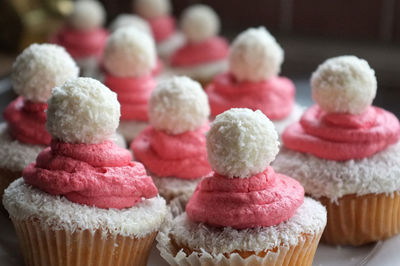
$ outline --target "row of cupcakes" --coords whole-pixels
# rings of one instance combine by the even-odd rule
[[[209,173],[201,182],[187,206],[187,214],[183,213],[162,226],[168,212],[164,199],[158,196],[157,188],[141,163],[133,161],[129,151],[116,145],[111,139],[119,123],[120,107],[116,95],[101,83],[91,78],[73,78],[54,88],[48,103],[46,127],[51,136],[50,146],[42,150],[34,161],[25,168],[21,177],[14,181],[5,191],[3,203],[9,213],[17,232],[26,265],[146,265],[151,245],[159,230],[158,245],[162,256],[172,265],[210,264],[215,265],[261,265],[291,261],[295,264],[311,265],[320,238],[326,223],[326,210],[320,203],[304,196],[304,189],[298,181],[275,172],[269,165],[279,151],[278,135],[272,122],[260,111],[255,112],[248,109],[231,109],[218,116],[209,128],[207,120],[209,109],[200,104],[208,99],[199,84],[185,77],[176,77],[162,83],[152,95],[150,116],[154,126],[146,129],[132,145],[145,153],[149,152],[147,140],[155,134],[165,134],[159,144],[172,145],[169,149],[159,149],[164,152],[172,154],[170,148],[179,147],[179,153],[193,153],[193,147],[167,140],[169,133],[186,131],[181,140],[197,138],[206,146],[210,165]],[[181,103],[188,108],[176,109],[176,105]],[[197,165],[193,160],[190,164],[193,170]],[[200,105],[189,108],[189,103]]]

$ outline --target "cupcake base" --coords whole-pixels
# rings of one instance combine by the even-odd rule
[[[62,230],[54,231],[50,229],[43,229],[36,220],[22,221],[13,220],[24,257],[25,265],[40,266],[50,265],[53,266],[95,265],[97,266],[108,265],[118,266],[129,265],[145,266],[155,237],[158,232],[154,232],[142,238],[132,238],[119,235],[109,235],[104,237],[100,231],[91,232],[88,230],[78,230],[73,233]]]
[[[391,195],[381,194],[370,194],[359,196],[353,194],[344,196],[338,199],[337,202],[331,202],[330,198],[322,197],[318,199],[327,209],[328,214],[327,225],[320,241],[334,245],[350,245],[357,246],[377,241],[386,239],[400,233],[400,193],[396,192]]]

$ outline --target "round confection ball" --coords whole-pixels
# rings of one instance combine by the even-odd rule
[[[329,113],[340,113],[361,114],[372,102],[376,95],[377,83],[374,70],[369,65],[366,61],[355,56],[338,56],[340,57],[331,58],[322,63],[312,75],[311,80],[312,96],[316,103],[325,111]]]
[[[100,2],[96,0],[79,0],[74,2],[73,9],[68,19],[69,24],[74,28],[81,30],[85,30],[86,31],[95,29],[102,26],[104,24],[105,20],[106,13],[104,8]]]
[[[147,19],[150,19],[160,17],[167,15],[171,12],[171,4],[169,0],[135,0],[134,3],[134,10],[141,16]]]
[[[78,143],[93,144],[100,143],[111,138],[115,132],[119,124],[120,112],[120,105],[117,99],[117,95],[97,80],[90,78],[76,78],[66,82],[61,86],[54,88],[52,95],[48,102],[49,106],[48,105],[46,128],[53,138],[68,143]]]
[[[231,178],[236,177],[243,178],[247,178],[264,171],[269,164],[274,160],[279,150],[279,146],[278,135],[272,122],[259,110],[254,111],[244,108],[233,108],[217,116],[215,120],[212,122],[211,127],[207,135],[207,150],[209,162],[213,170],[220,174]]]
[[[26,99],[35,102],[46,102],[51,95],[51,92],[54,87],[63,84],[67,79],[79,77],[79,69],[76,63],[63,47],[51,44],[32,44],[21,53],[16,59],[13,65],[11,77],[13,88],[17,94],[22,96]]]
[[[156,63],[156,49],[154,41],[149,35],[133,27],[123,27],[112,33],[108,39],[105,47],[103,60],[106,70],[114,76],[125,77],[138,77],[150,74]]]
[[[152,31],[150,26],[148,22],[142,18],[138,16],[130,14],[119,14],[110,25],[109,29],[110,29],[111,32],[117,31],[115,30],[125,27],[133,27],[146,33],[152,36]]]
[[[187,77],[181,76],[183,77],[174,77],[160,82],[156,89],[152,93],[149,102],[148,110],[150,123],[153,127],[159,130],[162,130],[170,134],[180,134],[197,128],[205,124],[208,120],[210,110],[207,96],[199,83]]]
[[[220,29],[220,24],[219,17],[213,9],[205,5],[197,4],[191,6],[184,10],[181,19],[181,29],[184,34],[186,38],[189,42],[201,42],[206,40],[212,37],[217,35]]]
[[[240,81],[247,81],[256,82],[266,80],[279,74],[284,57],[284,52],[280,45],[276,41],[274,37],[263,27],[251,28],[239,34],[233,42],[230,52],[229,58],[230,72]]]

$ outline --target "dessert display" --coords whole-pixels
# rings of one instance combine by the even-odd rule
[[[399,194],[400,182],[400,127],[399,120],[391,113],[381,108],[371,105],[377,91],[377,83],[374,71],[365,60],[352,56],[341,56],[326,60],[313,74],[311,80],[312,94],[316,104],[305,111],[299,122],[290,126],[283,132],[282,139],[285,147],[273,163],[275,169],[300,181],[305,189],[306,193],[322,202],[328,209],[328,223],[321,240],[327,243],[341,245],[360,245],[388,238],[400,232],[400,198]]]
[[[121,105],[121,121],[118,131],[125,137],[128,142],[132,141],[140,131],[144,129],[148,124],[147,103],[152,91],[156,86],[156,82],[151,73],[156,64],[156,53],[154,41],[149,35],[133,27],[124,27],[111,34],[107,42],[104,53],[104,66],[106,71],[105,78],[105,84],[118,95],[118,100]]]
[[[177,50],[172,54],[169,61],[173,71],[175,74],[188,76],[198,81],[204,86],[210,82],[216,75],[226,71],[228,64],[227,59],[229,51],[229,44],[224,38],[217,36],[220,29],[220,23],[219,18],[213,9],[205,5],[198,4],[189,7],[183,11],[180,22],[182,31],[185,36],[185,43]]]
[[[96,77],[100,75],[99,63],[101,62],[103,51],[108,35],[108,31],[102,27],[102,26],[105,21],[105,10],[99,1],[95,0],[80,0],[74,2],[73,8],[72,12],[68,18],[66,24],[56,35],[51,38],[51,42],[55,43],[64,47],[75,60],[81,69],[81,75],[85,76]]]
[[[120,114],[120,107],[116,95],[98,81],[90,78],[70,79],[61,86],[54,88],[49,102],[46,127],[52,137],[51,144],[38,155],[35,162],[27,166],[23,172],[22,177],[13,182],[6,190],[3,199],[3,203],[8,212],[17,232],[26,265],[145,265],[154,239],[167,213],[165,200],[158,196],[157,189],[142,164],[133,161],[129,151],[114,144],[110,139],[118,126]]]
[[[160,255],[172,265],[311,265],[321,235],[326,224],[326,210],[321,204],[310,198],[304,197],[304,190],[298,181],[275,171],[269,164],[273,161],[279,150],[278,135],[272,122],[261,112],[238,108],[229,110],[217,116],[207,134],[207,144],[208,160],[215,173],[201,180],[186,207],[186,212],[176,217],[166,229],[160,232],[157,238]]]
[[[278,133],[282,132],[286,126],[298,120],[302,113],[302,108],[295,104],[295,87],[293,83],[290,79],[278,75],[283,61],[284,53],[282,49],[273,36],[264,28],[251,28],[241,33],[234,41],[231,47],[229,58],[229,70],[221,75],[216,76],[212,82],[206,89],[209,98],[212,116],[215,116],[231,108],[249,108],[253,110],[260,110],[274,122]]]
[[[64,48],[51,44],[32,44],[21,53],[16,59],[13,65],[11,77],[12,82],[12,86],[18,97],[7,106],[3,114],[5,122],[0,124],[0,196],[2,195],[5,188],[14,180],[20,177],[24,168],[36,159],[36,157],[40,151],[50,144],[51,138],[45,127],[47,103],[46,102],[50,96],[52,88],[63,83],[68,79],[78,77],[79,69],[74,61]]]
[[[209,130],[208,116],[210,112],[207,97],[199,83],[187,77],[173,77],[161,82],[153,92],[149,101],[149,118],[150,126],[140,133],[131,145],[136,160],[142,162],[152,177],[160,193],[168,202],[177,197],[182,197],[182,204],[186,203],[194,191],[197,184],[202,177],[212,174],[207,158],[205,133]]]
[[[154,38],[157,45],[157,51],[160,57],[167,59],[175,50],[181,46],[184,40],[183,35],[177,31],[176,26],[176,21],[174,17],[170,15],[172,10],[171,4],[169,0],[134,0],[133,4],[133,8],[136,13],[140,16],[147,20],[151,27]]]

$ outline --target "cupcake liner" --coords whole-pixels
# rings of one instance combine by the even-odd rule
[[[321,241],[329,244],[340,245],[360,245],[385,239],[400,233],[400,193],[396,192],[391,195],[383,194],[370,194],[359,196],[354,194],[345,196],[338,199],[337,203],[331,202],[329,198],[323,197],[319,198],[320,202],[327,207],[328,216],[327,225],[323,234]]]
[[[46,265],[57,266],[74,266],[79,265],[108,266],[138,265],[137,266],[146,265],[147,261],[154,239],[157,235],[157,231],[150,234],[140,239],[108,234],[106,238],[102,236],[101,229],[92,233],[88,230],[78,230],[72,233],[64,230],[53,230],[46,228],[42,228],[40,224],[37,220],[29,220],[19,221],[12,218],[24,257],[25,265],[46,266]]]
[[[157,238],[158,243],[157,246],[161,255],[170,265],[179,266],[207,266],[211,265],[222,266],[251,266],[266,265],[270,266],[291,265],[311,265],[322,233],[322,231],[313,235],[303,235],[299,240],[297,245],[291,246],[282,245],[274,248],[274,249],[261,252],[257,255],[252,252],[236,252],[213,255],[202,249],[201,252],[191,250],[187,247],[177,245],[168,233],[160,232]]]

